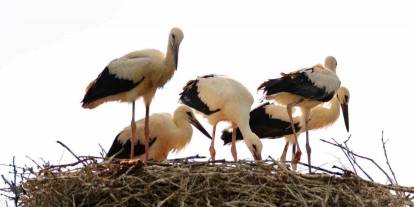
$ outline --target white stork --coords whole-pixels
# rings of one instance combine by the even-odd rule
[[[132,143],[136,142],[135,111],[135,102],[138,98],[143,97],[146,109],[145,128],[145,148],[148,152],[149,142],[149,128],[148,124],[149,108],[153,97],[157,89],[163,86],[167,81],[171,79],[178,65],[178,54],[180,44],[184,36],[180,28],[173,28],[170,33],[168,43],[167,51],[166,55],[158,50],[152,49],[146,49],[132,52],[110,62],[95,80],[90,83],[86,89],[86,93],[82,101],[82,107],[92,109],[105,102],[111,101],[132,102],[131,139],[131,151],[130,158],[134,158],[134,146]],[[147,152],[144,161],[148,160],[148,154]]]
[[[336,67],[337,63],[335,58],[329,55],[325,60],[325,67],[319,64],[309,68],[303,69],[287,74],[282,73],[282,78],[271,79],[261,84],[258,88],[263,90],[267,100],[274,99],[279,104],[286,106],[295,139],[295,143],[297,143],[297,136],[292,117],[292,108],[298,106],[301,110],[303,115],[302,118],[305,124],[306,140],[306,147],[309,166],[311,165],[311,149],[309,143],[308,127],[307,123],[309,119],[309,114],[310,110],[321,103],[329,101],[335,94],[341,83],[336,73]],[[299,145],[297,145],[297,151],[293,163],[296,163],[300,160],[301,152]],[[311,174],[311,168],[309,167],[309,171]]]
[[[284,136],[286,140],[286,144],[280,160],[285,162],[286,158],[286,155],[289,144],[294,145],[293,149],[295,149],[295,141],[288,114],[287,114],[285,106],[267,102],[250,111],[250,126],[253,132],[261,138],[271,138],[269,139],[279,138]],[[318,105],[310,111],[308,126],[308,130],[314,130],[330,126],[332,124],[339,118],[340,108],[342,109],[342,113],[346,129],[349,133],[349,127],[348,104],[350,95],[348,89],[344,87],[340,87],[337,91],[336,95],[327,103]],[[293,117],[294,125],[298,135],[304,131],[304,120],[297,116]],[[221,137],[225,145],[231,142],[233,132],[229,129],[224,129]],[[239,130],[236,131],[236,140],[242,140],[243,138]],[[292,166],[295,171],[296,168],[296,164],[293,163]]]
[[[252,132],[249,126],[249,113],[254,100],[253,97],[247,89],[240,83],[227,77],[215,75],[207,75],[188,82],[181,93],[180,101],[201,113],[208,118],[209,123],[213,126],[212,138],[210,148],[211,159],[215,161],[215,154],[214,143],[216,127],[220,121],[229,121],[235,131],[238,127],[239,128],[244,138],[245,143],[252,154],[255,160],[261,160],[262,143],[261,142],[257,135]],[[232,155],[235,161],[237,160],[237,152],[235,144],[235,136],[233,136],[231,149]]]
[[[180,105],[175,111],[173,115],[166,113],[154,113],[149,118],[150,136],[150,147],[148,153],[150,159],[159,161],[167,159],[168,154],[172,151],[179,151],[185,147],[191,140],[193,131],[190,124],[194,125],[199,130],[206,136],[212,138],[195,117],[192,109],[184,105]],[[131,131],[130,126],[120,132],[116,137],[112,145],[107,154],[107,157],[113,157],[123,159],[130,157],[130,143]],[[142,119],[136,122],[136,127],[138,134],[138,139],[134,142],[135,158],[142,160],[145,151],[145,147],[143,144],[145,140],[144,136],[145,119]]]

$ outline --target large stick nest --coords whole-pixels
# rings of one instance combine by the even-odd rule
[[[118,164],[120,162],[98,162],[94,159],[89,159],[80,167],[57,166],[44,169],[22,184],[22,193],[20,202],[22,206],[189,206],[414,206],[413,202],[403,193],[410,193],[411,188],[405,189],[403,187],[382,185],[367,181],[353,175],[341,176],[320,173],[316,174],[301,174],[293,172],[278,162],[274,161],[259,163],[245,161],[233,162],[193,162],[183,161],[149,162],[147,166]]]

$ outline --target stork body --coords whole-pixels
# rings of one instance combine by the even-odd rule
[[[185,104],[196,110],[205,116],[213,127],[212,140],[210,147],[210,153],[213,160],[215,159],[215,153],[214,144],[216,125],[221,121],[225,121],[230,122],[234,130],[239,128],[244,138],[245,143],[255,159],[257,160],[261,160],[261,155],[262,145],[259,138],[251,130],[249,124],[249,113],[254,100],[253,97],[247,89],[240,83],[230,78],[216,75],[207,75],[188,82],[181,93],[180,101]],[[237,151],[235,145],[235,135],[232,140],[232,145],[231,149],[234,160],[237,160]]]
[[[266,102],[250,112],[250,126],[253,132],[261,138],[279,138],[284,136],[286,140],[286,144],[281,157],[282,162],[286,160],[286,155],[289,144],[295,145],[296,143],[290,123],[290,119],[285,106],[281,105],[277,105]],[[348,89],[344,87],[340,87],[337,91],[336,95],[328,102],[317,106],[310,111],[308,126],[308,130],[314,130],[327,127],[336,122],[340,113],[340,108],[342,108],[342,112],[346,129],[348,132],[349,130],[348,104],[350,95]],[[296,116],[293,117],[295,129],[298,133],[298,135],[305,131],[304,122],[301,117]],[[225,144],[230,143],[233,132],[229,129],[224,129],[221,138]],[[236,131],[237,140],[242,140],[243,138],[239,130]],[[296,165],[294,163],[292,168],[296,169]]]
[[[292,107],[299,107],[303,114],[302,118],[305,126],[306,138],[306,147],[308,158],[308,164],[311,165],[311,149],[309,143],[309,139],[307,123],[309,119],[309,114],[311,109],[324,102],[330,101],[341,84],[336,72],[336,58],[329,56],[325,60],[325,67],[319,64],[314,66],[315,67],[300,70],[287,74],[282,74],[282,78],[271,79],[263,83],[258,87],[263,90],[267,99],[274,100],[279,104],[286,106],[291,125],[295,139],[295,144],[297,141],[297,136],[292,115]],[[300,160],[301,152],[299,145],[297,145],[297,153],[293,162],[296,163]],[[309,168],[309,172],[311,172],[310,167]]]
[[[183,105],[178,107],[172,115],[168,113],[156,113],[151,115],[149,119],[150,135],[149,133],[150,140],[149,145],[150,145],[148,153],[149,159],[161,161],[167,159],[168,153],[175,151],[179,151],[185,147],[191,140],[193,132],[192,128],[190,124],[194,125],[198,129],[206,136],[212,138],[208,133],[196,119],[191,108]],[[130,157],[130,145],[131,129],[130,125],[120,132],[116,137],[106,157],[113,157],[122,159]],[[145,143],[145,118],[135,122],[138,136],[138,139],[134,142],[135,158],[139,159],[143,159],[145,148],[144,141]]]
[[[145,141],[145,149],[148,150],[149,144],[148,138],[149,134],[148,118],[149,114],[149,107],[157,89],[163,86],[167,81],[171,79],[177,67],[179,46],[183,38],[183,34],[181,30],[177,28],[173,28],[170,33],[168,43],[167,51],[166,55],[157,50],[151,49],[146,49],[132,52],[110,62],[96,79],[89,84],[86,90],[86,93],[82,101],[82,107],[92,109],[106,102],[111,101],[132,102],[131,139],[131,151],[130,158],[134,157],[134,146],[132,143],[136,143],[135,110],[135,102],[138,98],[143,97],[144,103],[146,108]],[[144,158],[145,162],[148,158],[148,154]]]

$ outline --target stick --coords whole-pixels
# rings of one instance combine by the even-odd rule
[[[341,144],[337,144],[327,141],[323,139],[321,139],[321,141],[332,145],[340,148],[345,149],[351,154],[359,158],[367,160],[373,163],[387,178],[391,183],[393,183],[392,179],[390,177],[382,167],[380,166],[371,158],[357,154],[347,149],[343,146]],[[360,169],[362,170],[361,167]]]
[[[367,178],[373,182],[374,181],[370,175],[362,168],[356,160],[355,156],[352,153],[351,155],[351,151],[348,147],[346,143],[344,148],[341,144],[340,144],[334,139],[332,138],[333,141],[338,145],[343,147],[343,149],[342,150],[346,152],[346,156],[350,156],[349,157],[358,168],[365,174]],[[349,140],[348,138],[347,142]],[[356,173],[356,170],[355,171]]]
[[[381,138],[384,154],[386,159],[386,163],[388,167],[391,172],[395,182],[395,184],[399,185],[398,184],[398,183],[394,172],[391,166],[388,158],[387,151],[385,146],[386,142],[384,140],[384,131],[382,131],[382,134]]]
[[[74,157],[86,167],[86,166],[80,158],[68,147],[60,141],[57,141],[58,145],[59,144],[68,150]]]

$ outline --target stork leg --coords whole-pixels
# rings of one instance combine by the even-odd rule
[[[144,132],[145,140],[145,153],[144,162],[145,164],[148,160],[149,148],[149,109],[150,105],[148,104],[146,105],[145,122]]]
[[[132,104],[132,112],[131,129],[131,136],[130,140],[131,144],[130,159],[132,159],[134,158],[134,154],[135,148],[134,150],[136,140],[137,140],[136,128],[135,117],[135,101],[133,101]]]
[[[286,141],[286,144],[285,144],[283,152],[280,158],[280,161],[284,162],[285,160],[286,162],[286,156],[289,145],[289,143],[290,142]]]
[[[291,124],[292,129],[294,136],[294,142],[297,143],[297,135],[292,116],[292,107],[297,104],[301,102],[303,100],[301,100],[296,103],[292,103],[287,105],[287,110]],[[300,160],[301,155],[301,151],[299,145],[297,145],[297,150],[295,154],[295,158],[292,161],[293,164],[297,164]]]
[[[237,126],[233,125],[232,141],[231,146],[231,151],[234,161],[237,161],[237,156],[236,141]]]
[[[309,119],[309,115],[308,111],[306,112],[305,113],[305,122],[306,138],[306,148],[308,160],[308,165],[309,173],[311,173],[311,148],[309,142],[308,124]]]
[[[295,142],[292,146],[292,156],[291,160],[293,161],[295,159],[296,149],[297,142],[296,144]],[[294,171],[298,170],[297,169],[297,163],[293,163],[293,162],[291,164],[293,172]]]
[[[210,148],[209,147],[211,159],[213,161],[215,161],[215,154],[216,154],[214,146],[215,135],[217,123],[213,126],[213,131],[212,136]]]

